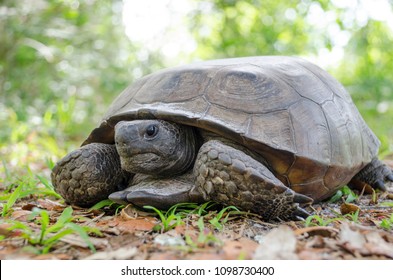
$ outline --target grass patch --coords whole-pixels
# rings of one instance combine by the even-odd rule
[[[46,197],[50,196],[61,200],[61,196],[55,192],[52,184],[45,177],[38,175],[33,175],[30,171],[28,175],[23,177],[8,185],[3,192],[0,193],[0,201],[6,202],[2,204],[2,211],[1,213],[2,217],[6,217],[12,213],[12,208],[17,200],[25,198],[32,196],[39,197]]]
[[[184,219],[186,219],[193,214],[199,217],[198,223],[204,222],[204,217],[217,230],[222,230],[230,215],[233,214],[241,214],[245,213],[238,210],[236,207],[232,206],[224,207],[217,213],[217,211],[211,211],[212,208],[219,206],[213,202],[207,202],[200,205],[193,203],[180,203],[173,206],[166,211],[158,209],[152,206],[144,206],[144,209],[153,210],[159,217],[162,223],[154,229],[159,231],[164,232],[168,231],[180,225],[185,224]]]
[[[94,246],[89,239],[88,233],[93,233],[97,235],[102,235],[98,229],[78,225],[72,221],[76,218],[72,216],[73,210],[71,207],[66,207],[55,223],[56,224],[50,225],[50,216],[48,211],[37,208],[34,208],[29,218],[30,221],[33,221],[40,226],[38,231],[33,227],[29,226],[28,224],[17,221],[10,221],[11,225],[8,229],[10,231],[18,230],[21,237],[34,247],[36,253],[41,254],[45,254],[49,252],[54,245],[67,235],[76,233],[83,239],[92,252],[96,251]]]
[[[393,229],[393,213],[392,213],[389,218],[383,219],[382,219],[380,224],[379,225],[380,227],[384,229],[389,230]]]
[[[304,220],[305,226],[305,227],[314,226],[327,226],[332,224],[333,222],[343,220],[343,217],[340,217],[330,218],[318,215],[312,215],[308,217],[307,217],[305,221]]]

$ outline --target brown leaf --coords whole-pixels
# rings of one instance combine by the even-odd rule
[[[139,210],[140,209],[135,208],[132,204],[128,204],[126,207],[121,210],[120,215],[122,217],[127,220],[128,219],[132,219],[140,217],[150,217],[155,216],[155,214]]]
[[[165,233],[164,234],[160,234],[155,237],[154,239],[154,243],[157,244],[164,246],[185,246],[186,244],[183,238],[179,235],[175,236]]]
[[[24,205],[20,208],[23,210],[25,210],[32,211],[34,207],[38,207],[37,204],[33,203],[29,203]]]
[[[125,220],[122,218],[117,217],[114,219],[117,224],[116,225],[121,232],[125,232],[144,231],[148,231],[152,230],[155,225],[157,224],[157,220],[156,219],[151,217],[139,218]]]
[[[0,235],[2,235],[6,237],[16,237],[21,235],[21,231],[19,230],[9,230],[9,228],[13,225],[9,224],[6,224],[0,224]]]
[[[74,234],[70,234],[61,238],[60,240],[66,243],[76,246],[84,248],[88,248],[88,244],[86,243],[84,239],[83,239],[78,235]],[[95,248],[104,248],[107,246],[108,242],[106,239],[100,238],[89,237],[89,241],[93,244]]]
[[[357,205],[349,203],[342,203],[340,207],[340,211],[342,215],[351,214],[352,214],[359,210],[360,212],[360,208]]]
[[[366,242],[366,240],[363,234],[362,235],[359,231],[353,230],[352,230],[348,224],[349,223],[343,223],[341,227],[340,236],[340,241],[345,247],[351,251],[356,250],[362,249]]]
[[[253,255],[255,251],[258,246],[258,243],[250,239],[246,238],[243,237],[238,240],[230,240],[226,242],[225,243],[223,247],[224,254],[226,259],[237,259],[241,258],[250,259]]]
[[[50,253],[46,254],[38,255],[32,258],[35,260],[70,260],[74,257],[68,254],[63,253],[61,254],[57,254]]]
[[[98,252],[89,256],[83,259],[88,260],[125,260],[130,259],[135,256],[136,256],[138,252],[136,248],[134,247],[125,247],[112,251],[108,251]]]
[[[37,207],[51,211],[62,211],[65,207],[65,206],[59,203],[46,198],[47,199],[38,199],[38,205]]]
[[[298,253],[299,259],[306,260],[322,260],[323,258],[323,254],[327,252],[326,251],[325,249],[317,248],[318,249],[310,248],[312,249],[302,250]]]
[[[295,230],[294,233],[297,235],[301,235],[305,234],[309,235],[307,237],[318,235],[320,236],[332,238],[336,236],[339,232],[338,230],[332,227],[320,226],[314,226],[312,227],[300,228]]]
[[[372,231],[374,232],[370,232],[366,235],[367,243],[365,247],[369,252],[371,254],[383,255],[389,257],[389,258],[393,258],[393,244],[391,243],[386,242],[379,233],[380,232]]]
[[[279,227],[272,230],[262,238],[261,243],[256,250],[253,259],[298,259],[298,257],[295,253],[297,241],[295,234],[292,229],[284,225],[279,226]]]
[[[16,211],[12,212],[11,217],[16,220],[21,221],[27,221],[29,216],[32,212],[27,210],[14,210]]]
[[[388,242],[381,236],[386,233],[383,231],[378,231],[374,229],[368,229],[364,227],[354,225],[350,226],[346,223],[342,225],[340,235],[340,239],[342,246],[351,252],[355,255],[372,256],[385,256],[389,258],[393,258],[393,244]]]

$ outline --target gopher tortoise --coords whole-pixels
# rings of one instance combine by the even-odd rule
[[[309,214],[302,208],[313,202],[318,202],[330,196],[345,184],[367,184],[375,188],[385,189],[385,182],[393,180],[393,171],[376,158],[380,142],[366,124],[343,86],[326,72],[315,65],[300,58],[275,56],[226,59],[202,62],[163,70],[139,79],[119,95],[109,108],[100,125],[92,131],[81,147],[67,155],[57,163],[52,172],[52,180],[56,191],[62,195],[66,202],[82,206],[88,206],[108,197],[116,202],[133,204],[138,206],[151,205],[163,210],[178,202],[193,202],[214,201],[224,205],[231,205],[260,214],[265,219],[301,219]]]

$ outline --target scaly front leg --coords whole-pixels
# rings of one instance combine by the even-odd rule
[[[196,189],[203,194],[205,200],[212,200],[225,205],[234,205],[244,210],[248,210],[259,214],[266,220],[278,218],[286,220],[291,219],[301,219],[310,215],[298,205],[314,201],[306,196],[296,193],[281,182],[274,175],[267,167],[242,151],[217,140],[210,140],[201,146],[194,168],[194,175],[196,178]]]
[[[90,206],[104,199],[108,198],[109,194],[124,188],[128,186],[129,181],[133,175],[121,169],[119,156],[114,145],[96,143],[92,143],[73,151],[60,160],[52,170],[51,179],[56,191],[64,198],[67,203],[73,204],[84,207]]]

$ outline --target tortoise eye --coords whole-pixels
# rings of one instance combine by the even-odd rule
[[[146,135],[149,137],[154,137],[158,132],[158,127],[155,125],[149,125],[146,129]]]

